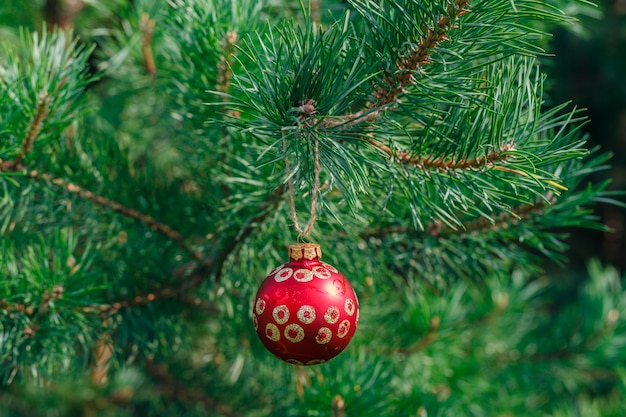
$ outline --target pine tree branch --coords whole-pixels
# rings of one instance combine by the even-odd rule
[[[422,351],[432,345],[438,338],[438,332],[441,326],[441,318],[438,316],[433,316],[427,329],[422,337],[416,343],[409,347],[403,347],[387,349],[385,353],[399,354],[407,356]],[[461,324],[462,328],[485,326],[489,323],[500,317],[509,306],[509,299],[507,294],[503,294],[496,298],[493,310],[468,322]],[[447,332],[450,332],[450,328],[446,328]],[[451,329],[453,331],[459,329]]]
[[[143,213],[135,209],[127,207],[117,202],[97,194],[78,185],[61,178],[57,178],[50,174],[28,169],[22,165],[17,165],[12,161],[4,161],[0,159],[0,171],[9,172],[21,172],[28,178],[43,182],[49,182],[69,193],[90,201],[95,204],[105,207],[123,216],[143,223],[151,229],[174,241],[194,259],[197,260],[202,260],[202,254],[196,251],[186,243],[182,235],[170,226],[158,221],[151,216]]]
[[[441,16],[434,28],[429,28],[425,37],[421,38],[411,50],[409,54],[396,63],[397,69],[401,71],[398,75],[388,74],[384,79],[385,86],[379,86],[374,94],[376,101],[369,103],[367,111],[356,114],[353,121],[349,116],[347,124],[351,124],[374,121],[385,111],[390,109],[389,105],[396,102],[401,94],[405,92],[408,86],[415,83],[414,72],[420,70],[424,66],[432,62],[430,57],[436,47],[442,42],[448,40],[448,33],[455,21],[468,12],[469,0],[456,0],[448,5],[447,15]],[[513,146],[506,144],[500,152],[496,151],[482,158],[472,158],[468,160],[454,161],[446,161],[441,158],[434,159],[430,157],[413,156],[406,152],[395,152],[387,146],[378,142],[371,138],[365,137],[366,141],[391,157],[393,161],[412,165],[426,169],[435,169],[440,171],[457,170],[455,169],[483,168],[487,165],[506,159],[506,152]]]
[[[435,48],[442,42],[448,40],[448,33],[458,19],[469,11],[469,0],[456,0],[448,5],[447,14],[440,17],[434,27],[428,29],[425,36],[420,39],[410,52],[396,63],[398,74],[387,74],[383,80],[384,86],[379,86],[374,93],[375,100],[368,104],[368,109],[337,119],[329,119],[322,122],[321,126],[325,128],[346,127],[366,122],[373,122],[385,111],[391,109],[390,104],[397,102],[399,96],[405,92],[408,86],[415,83],[414,72],[420,70],[424,66],[432,62],[430,58]],[[433,169],[441,171],[447,171],[459,169],[479,169],[504,160],[508,157],[506,152],[512,149],[513,144],[507,144],[500,149],[492,151],[489,155],[456,161],[446,161],[442,157],[418,156],[405,152],[396,152],[389,147],[369,137],[364,136],[363,139],[389,156],[394,161],[427,169]]]
[[[284,192],[284,187],[279,187],[269,196],[267,201],[259,208],[259,214],[249,220],[244,228],[237,234],[224,239],[223,243],[215,245],[220,248],[216,254],[202,259],[196,259],[192,262],[177,269],[174,273],[175,277],[185,279],[184,285],[177,283],[170,286],[160,288],[140,294],[128,299],[114,302],[108,305],[96,306],[87,306],[83,308],[83,312],[99,312],[105,315],[112,315],[123,309],[136,307],[167,299],[179,298],[188,305],[208,311],[216,312],[212,306],[204,304],[199,300],[185,294],[201,285],[212,276],[216,276],[214,280],[219,281],[225,261],[237,248],[245,240],[262,224],[272,212],[273,208],[281,202]]]
[[[415,82],[413,73],[418,70],[423,66],[431,62],[430,57],[437,46],[444,41],[449,40],[448,33],[457,19],[468,12],[468,8],[469,0],[456,0],[448,5],[447,14],[440,17],[435,26],[427,30],[427,34],[419,40],[416,46],[412,47],[409,54],[397,62],[397,69],[401,71],[398,75],[392,74],[386,76],[384,80],[385,86],[379,86],[374,95],[377,100],[369,104],[370,109],[384,109],[386,105],[396,102],[398,98],[406,89],[411,84]]]
[[[10,303],[5,299],[0,300],[0,311],[5,311],[12,315],[15,312],[28,318],[28,326],[24,328],[22,332],[25,337],[31,337],[35,334],[39,327],[37,323],[38,318],[49,311],[50,307],[50,302],[54,300],[59,300],[63,298],[64,288],[62,285],[56,285],[51,290],[45,289],[38,304],[35,308],[24,303]]]
[[[405,92],[408,86],[415,83],[415,79],[413,73],[431,62],[430,57],[437,46],[442,42],[449,40],[448,33],[458,19],[469,11],[469,0],[456,0],[448,5],[447,14],[440,17],[434,27],[428,28],[426,35],[420,39],[407,55],[395,63],[399,74],[387,74],[383,80],[383,86],[378,86],[373,95],[375,100],[368,104],[368,109],[342,117],[338,120],[333,120],[326,122],[329,127],[340,125],[353,125],[376,120],[383,112],[390,109],[389,105],[398,101],[398,97]]]
[[[250,236],[252,232],[262,225],[273,210],[282,200],[285,190],[282,185],[272,192],[265,203],[259,209],[259,214],[249,220],[241,231],[237,234],[229,238],[223,248],[212,260],[210,264],[212,265],[211,270],[216,272],[216,280],[219,281],[224,263],[230,254],[236,250],[238,246]]]
[[[62,285],[57,285],[50,290],[44,290],[42,297],[37,308],[34,308],[21,303],[10,304],[5,300],[0,300],[0,310],[11,311],[16,311],[30,317],[31,319],[36,318],[39,314],[47,312],[49,309],[49,303],[54,299],[59,300],[63,298],[64,288]]]
[[[464,229],[457,230],[448,228],[445,233],[449,235],[455,233],[463,235],[470,234],[474,234],[486,231],[496,231],[514,226],[520,222],[527,219],[536,214],[545,214],[546,207],[555,202],[555,198],[552,192],[549,192],[544,199],[540,199],[533,204],[522,205],[510,212],[502,212],[496,221],[492,222],[486,218],[482,217],[469,222]],[[441,233],[441,227],[434,225],[430,232],[435,236],[440,236],[436,233]]]
[[[157,364],[150,360],[146,360],[145,365],[145,369],[156,381],[158,385],[158,391],[163,395],[185,403],[190,403],[201,404],[208,409],[213,410],[228,417],[243,417],[243,415],[238,413],[230,406],[222,403],[210,397],[204,392],[190,387],[188,383],[179,381],[175,377],[168,369],[165,365]]]
[[[433,221],[429,223],[424,232],[437,238],[438,236],[455,234],[462,235],[473,234],[488,231],[496,231],[500,229],[508,228],[530,217],[535,214],[541,214],[545,213],[546,206],[551,204],[555,201],[552,191],[545,196],[545,199],[541,199],[532,204],[521,205],[509,212],[502,212],[499,216],[496,221],[490,221],[489,219],[482,217],[467,223],[463,229],[456,229],[445,225],[439,221]],[[395,234],[412,234],[417,232],[413,228],[400,226],[401,227],[391,227],[380,229],[372,229],[364,231],[361,235],[362,238],[381,238],[388,235]]]
[[[423,350],[427,348],[438,339],[438,331],[440,327],[441,321],[440,317],[436,316],[433,316],[430,322],[429,327],[422,337],[421,337],[417,343],[410,347],[401,347],[389,349],[385,353],[408,355],[416,353]]]
[[[48,113],[48,95],[45,91],[40,97],[38,105],[35,114],[35,116],[25,137],[22,143],[22,147],[21,151],[12,163],[15,167],[20,166],[25,158],[31,151],[35,140],[38,136],[42,129],[44,120]]]
[[[216,314],[217,310],[214,306],[204,302],[198,298],[184,293],[200,286],[207,279],[199,279],[199,273],[197,278],[187,285],[172,287],[165,287],[146,293],[137,295],[130,299],[111,303],[111,304],[99,306],[88,306],[81,308],[84,313],[99,313],[104,317],[110,316],[118,313],[120,310],[145,305],[153,302],[176,298],[183,303],[192,307],[197,310],[201,310],[210,314]]]

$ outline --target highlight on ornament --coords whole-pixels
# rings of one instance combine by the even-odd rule
[[[335,357],[345,349],[354,335],[359,319],[359,306],[356,294],[347,279],[332,265],[322,262],[320,245],[314,244],[296,244],[289,246],[289,261],[273,270],[265,279],[258,290],[253,303],[252,315],[254,327],[262,343],[272,354],[289,363],[297,365],[313,365],[323,363]]]

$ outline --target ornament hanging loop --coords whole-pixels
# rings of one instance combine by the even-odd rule
[[[296,208],[295,205],[295,198],[293,180],[290,166],[288,158],[285,154],[284,162],[288,179],[287,183],[290,201],[290,216],[298,233],[298,242],[303,241],[308,239],[313,229],[317,215],[317,204],[320,187],[320,172],[321,170],[319,156],[319,141],[316,139],[313,140],[314,148],[314,183],[311,192],[310,217],[305,229],[304,227],[303,229],[298,221]],[[286,154],[287,149],[287,141],[285,135],[283,134],[283,149]]]

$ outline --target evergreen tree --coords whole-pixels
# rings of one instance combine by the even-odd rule
[[[0,64],[0,416],[195,416],[623,416],[626,409],[626,295],[618,272],[592,261],[588,280],[567,295],[561,289],[562,276],[544,271],[546,265],[565,262],[566,232],[570,227],[605,228],[593,214],[593,203],[614,200],[607,181],[591,183],[589,176],[606,168],[609,155],[588,147],[581,131],[585,113],[547,101],[541,67],[546,57],[546,31],[576,23],[559,9],[592,7],[584,1],[494,0],[362,0],[311,2],[231,0],[48,1],[43,10],[9,1],[0,7],[3,37]],[[267,352],[253,330],[252,307],[255,292],[268,272],[287,260],[286,246],[301,240],[321,243],[325,259],[346,274],[359,296],[361,319],[354,339],[342,354],[325,364],[305,367],[284,363]]]

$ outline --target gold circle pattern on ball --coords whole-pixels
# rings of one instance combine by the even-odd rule
[[[296,324],[290,324],[285,327],[284,336],[290,341],[294,343],[298,343],[304,339],[304,331],[302,327]]]
[[[272,323],[268,323],[266,326],[265,330],[265,334],[267,338],[275,342],[280,340],[280,333],[277,327],[277,326]]]
[[[263,314],[264,310],[265,310],[266,304],[265,300],[264,300],[260,298],[256,301],[255,309],[258,316],[259,315]]]
[[[313,274],[310,270],[306,269],[297,269],[293,274],[294,279],[299,282],[307,282],[312,280],[313,278]]]
[[[253,324],[255,331],[258,330],[258,320],[256,314],[253,314]]]
[[[347,320],[343,320],[339,325],[339,327],[337,335],[340,338],[342,338],[346,336],[349,331],[350,327],[350,322]]]
[[[300,321],[305,324],[311,324],[316,318],[316,313],[314,307],[313,307],[309,305],[304,305],[299,308],[299,309],[297,313],[297,316]]]
[[[315,276],[316,277],[320,279],[327,279],[331,277],[331,272],[326,268],[323,266],[319,265],[312,268],[312,271]]]
[[[349,299],[346,299],[344,305],[344,309],[349,316],[351,316],[354,314],[355,310],[355,306],[354,302],[351,298],[347,298]]]
[[[274,276],[274,280],[277,282],[281,282],[285,281],[290,278],[293,274],[293,270],[294,269],[286,267],[282,269]]]
[[[334,324],[338,321],[340,314],[339,309],[335,306],[330,306],[325,313],[324,316],[325,321],[330,324]]]
[[[319,344],[326,344],[331,341],[332,336],[332,332],[329,328],[325,327],[321,327],[318,331],[318,333],[315,340]]]
[[[287,322],[290,316],[289,308],[285,305],[279,305],[274,308],[272,312],[272,315],[274,319],[277,323],[282,325],[283,324]]]

